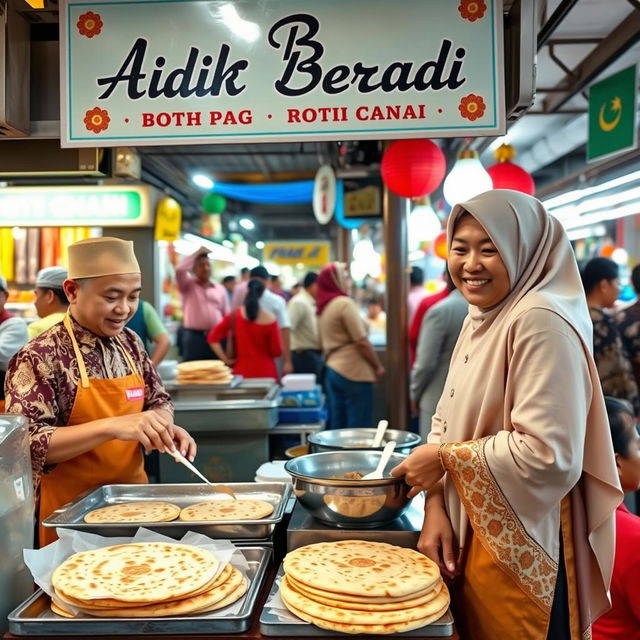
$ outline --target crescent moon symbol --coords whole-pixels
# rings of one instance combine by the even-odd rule
[[[610,122],[606,121],[604,115],[605,104],[603,104],[600,109],[599,112],[598,122],[601,129],[606,132],[609,132],[616,128],[620,121],[622,113],[622,109],[620,108],[617,113],[616,117]]]

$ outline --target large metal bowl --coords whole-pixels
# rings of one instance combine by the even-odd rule
[[[360,450],[374,451],[383,449],[386,442],[393,440],[397,443],[394,451],[401,454],[408,455],[412,449],[421,443],[421,437],[414,433],[403,430],[386,429],[381,447],[374,448],[370,446],[377,429],[363,428],[350,429],[342,428],[335,429],[320,431],[309,436],[310,449],[311,453],[331,451]]]
[[[403,479],[390,476],[390,470],[404,460],[404,456],[394,453],[384,470],[384,478],[376,480],[345,480],[343,475],[356,471],[364,475],[375,469],[381,456],[378,451],[343,451],[317,453],[296,457],[286,462],[285,468],[293,478],[293,490],[300,504],[314,517],[328,526],[343,528],[375,528],[383,526],[401,516],[407,508],[410,502],[407,495],[410,488]]]

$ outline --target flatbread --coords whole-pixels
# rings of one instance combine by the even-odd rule
[[[131,617],[135,618],[152,617],[168,617],[193,613],[211,609],[210,608],[228,598],[231,594],[235,594],[244,582],[244,577],[238,569],[233,568],[230,578],[226,582],[214,589],[198,596],[189,597],[173,602],[158,602],[145,606],[106,610],[86,610],[88,614],[97,617]]]
[[[406,623],[419,620],[421,621],[437,613],[440,617],[443,607],[445,611],[449,604],[449,595],[447,590],[442,591],[431,601],[417,606],[385,611],[363,611],[351,609],[343,609],[333,606],[328,606],[317,602],[307,597],[290,586],[285,575],[280,585],[280,595],[286,606],[292,605],[296,610],[302,610],[314,618],[341,624],[365,625]]]
[[[413,607],[431,602],[437,597],[445,586],[442,580],[437,583],[433,589],[428,590],[426,594],[415,598],[384,603],[372,602],[373,598],[366,602],[353,602],[337,599],[327,592],[319,593],[319,590],[311,590],[295,582],[289,575],[287,578],[288,586],[305,596],[321,604],[341,609],[351,609],[361,611],[372,611],[383,612]]]
[[[224,371],[228,371],[229,367],[221,360],[196,360],[178,363],[175,369],[181,373]]]
[[[243,576],[243,582],[231,593],[227,597],[212,605],[193,612],[195,614],[200,614],[224,608],[232,604],[241,598],[247,591],[249,583],[246,577]]]
[[[440,578],[439,568],[433,561],[415,550],[395,546],[384,543],[354,540],[346,540],[337,542],[325,542],[308,545],[289,552],[284,559],[284,572],[301,584],[325,591],[349,594],[361,597],[413,597],[417,593],[433,588]]]
[[[179,519],[188,522],[231,520],[255,520],[263,518],[269,515],[273,512],[274,508],[272,504],[261,500],[240,499],[238,500],[212,500],[191,505],[183,509],[180,513]]]
[[[207,551],[193,546],[175,543],[157,543],[153,542],[117,545],[74,554],[54,570],[51,581],[55,591],[80,600],[111,598],[127,602],[146,603],[173,600],[195,591],[214,578],[219,564],[217,559]]]
[[[179,515],[180,511],[180,507],[172,503],[157,501],[141,501],[135,502],[116,504],[92,510],[84,516],[85,523],[94,523],[165,522],[175,520]]]
[[[58,603],[53,600],[51,600],[50,604],[50,608],[53,613],[59,616],[66,618],[75,618],[76,616],[74,613],[68,610]]]
[[[446,613],[448,606],[430,616],[422,620],[418,620],[401,623],[381,624],[364,625],[362,624],[339,623],[323,620],[312,616],[305,612],[295,609],[292,605],[287,605],[287,608],[298,617],[321,628],[343,633],[362,635],[382,635],[400,633],[415,630],[432,623],[438,620]]]
[[[70,597],[59,591],[55,591],[57,599],[63,603],[88,611],[97,610],[106,610],[140,606],[140,603],[119,601],[114,599],[103,599],[81,600]],[[217,577],[213,579],[202,587],[179,598],[193,597],[209,591],[225,583],[231,576],[233,567],[229,562]]]

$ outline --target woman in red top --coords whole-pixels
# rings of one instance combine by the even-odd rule
[[[631,514],[622,503],[616,511],[616,553],[610,590],[612,608],[594,623],[592,629],[593,640],[640,640],[640,585],[639,581],[640,567],[640,517]],[[611,397],[605,397],[605,401],[610,425],[618,472],[623,490],[628,492],[640,490],[640,439],[631,406],[625,401]]]
[[[275,317],[272,313],[260,308],[260,299],[265,290],[264,282],[252,279],[248,285],[248,290],[244,305],[226,316],[209,334],[207,340],[215,354],[228,365],[233,367],[233,373],[248,378],[279,378],[274,359],[282,354],[282,347],[279,328]],[[235,346],[235,359],[231,360],[222,348],[221,341],[232,333]]]

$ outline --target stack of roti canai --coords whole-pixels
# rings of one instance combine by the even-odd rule
[[[280,595],[287,608],[298,617],[323,629],[352,634],[389,634],[410,631],[434,622],[444,615],[448,608],[450,600],[448,591],[442,580],[437,565],[417,551],[382,543],[352,540],[307,545],[288,553],[284,561],[285,574],[280,585]]]
[[[178,506],[171,503],[158,501],[138,501],[111,505],[92,510],[84,516],[84,521],[88,523],[136,523],[159,522],[168,522],[176,519],[179,515],[181,510]]]
[[[218,575],[219,561],[208,551],[190,545],[157,542],[119,545],[77,553],[71,556],[54,571],[51,579],[55,595],[50,607],[54,612],[65,617],[75,617],[74,608],[84,614],[99,617],[162,617],[209,612],[230,605],[244,595],[249,584],[240,571],[228,563]]]
[[[233,376],[228,366],[223,362],[219,360],[198,360],[179,363],[177,366],[177,382],[180,384],[227,384],[232,381]]]

